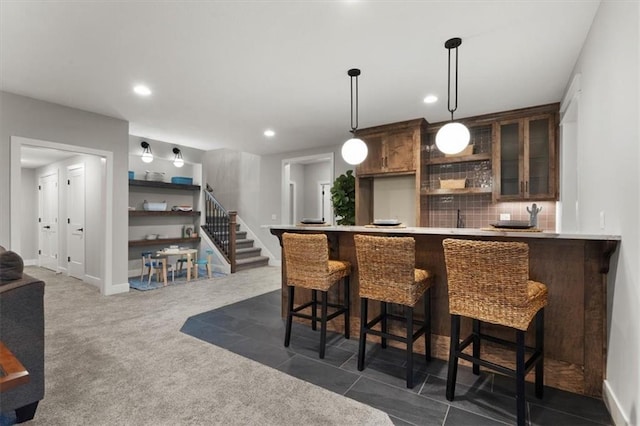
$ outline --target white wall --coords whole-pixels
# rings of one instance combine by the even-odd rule
[[[126,269],[127,257],[127,196],[127,190],[128,122],[118,119],[63,106],[5,92],[0,92],[0,201],[0,245],[11,247],[11,226],[20,226],[21,218],[11,218],[12,203],[17,202],[11,200],[11,136],[51,142],[107,152],[112,156],[113,182],[113,200],[110,213],[112,219],[112,228],[109,233],[112,238],[111,252],[104,254],[112,264],[111,268],[101,271],[101,275],[104,279],[103,288],[105,295],[128,290]],[[21,172],[13,178],[20,179]]]
[[[34,169],[21,169],[22,189],[22,202],[21,207],[22,211],[21,224],[22,228],[21,237],[21,255],[26,264],[36,264],[37,260],[38,240],[38,233],[37,235],[38,226],[37,222],[38,216],[38,211],[37,188],[38,183]]]
[[[397,219],[407,226],[417,226],[415,214],[416,210],[415,201],[415,175],[408,176],[376,177],[373,182],[373,211],[374,219]]]
[[[608,276],[608,342],[605,398],[617,423],[640,424],[640,365],[638,358],[640,351],[640,279],[639,220],[640,179],[639,175],[640,153],[639,149],[640,95],[639,35],[640,11],[638,2],[602,1],[582,51],[575,67],[574,74],[581,74],[581,92],[578,115],[577,192],[579,207],[578,221],[581,232],[590,233],[621,234],[622,241],[612,261],[613,267]],[[604,213],[604,230],[601,226],[601,213]]]

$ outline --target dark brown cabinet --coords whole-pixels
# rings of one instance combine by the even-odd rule
[[[357,131],[357,136],[367,144],[368,154],[364,162],[356,167],[356,176],[369,176],[387,174],[414,174],[418,168],[419,158],[419,151],[423,137],[426,133],[427,124],[424,118],[363,129]]]
[[[494,124],[494,137],[495,141],[493,150],[494,198],[497,201],[524,200],[557,200],[557,156],[556,135],[557,123],[555,110],[550,112],[536,115],[499,121]]]

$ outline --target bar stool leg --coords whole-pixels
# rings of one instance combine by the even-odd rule
[[[430,298],[431,289],[429,287],[423,296],[424,309],[425,345],[425,358],[427,362],[431,361],[431,296]]]
[[[327,294],[326,290],[321,292],[322,297],[321,318],[321,335],[320,350],[320,354],[319,358],[323,359],[325,356],[326,336],[327,326]]]
[[[315,290],[312,290],[312,307],[311,305],[312,311],[311,315],[312,317],[312,330],[316,331],[317,327],[316,325],[317,311],[317,290],[313,289]]]
[[[535,369],[535,394],[537,398],[542,399],[544,392],[544,308],[541,308],[536,315],[536,352],[540,353]]]
[[[453,401],[454,397],[458,363],[458,358],[457,353],[459,350],[460,322],[460,315],[451,315],[451,328],[449,362],[448,369],[446,393],[446,400]]]
[[[481,324],[479,320],[473,318],[472,324],[473,328],[473,332],[472,353],[474,358],[479,359],[480,357],[480,330]],[[474,375],[479,375],[479,364],[473,363],[472,370]]]
[[[293,305],[294,295],[294,286],[288,286],[287,314],[286,327],[284,347],[289,347],[291,334],[292,322]]]
[[[524,370],[525,368],[525,333],[520,330],[516,330],[516,386],[517,426],[524,426],[526,418],[525,409],[526,409],[525,392]]]
[[[358,366],[357,364],[358,371],[363,371],[364,367],[364,361],[366,345],[366,328],[368,313],[368,299],[364,298],[361,298],[361,306],[360,310],[361,314],[360,323],[360,335],[358,357]]]
[[[387,316],[388,310],[387,303],[383,301],[381,301],[381,306],[380,304],[382,317],[381,320],[381,330],[383,333],[387,333]],[[381,339],[381,347],[386,349],[387,345],[387,340],[386,338],[382,336]]]
[[[406,335],[407,341],[407,356],[406,379],[406,384],[407,388],[413,388],[413,308],[409,306],[405,307],[406,311],[407,325]]]
[[[343,279],[344,291],[344,320],[345,328],[344,335],[346,339],[350,339],[350,308],[349,310],[350,302],[350,283],[349,276],[347,276]]]

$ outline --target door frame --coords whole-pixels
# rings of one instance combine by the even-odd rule
[[[325,153],[282,159],[281,168],[281,213],[282,223],[291,223],[291,218],[289,212],[290,197],[289,193],[290,171],[291,164],[308,164],[325,161],[329,162],[330,172],[330,180],[332,183],[335,179],[335,173],[334,152],[329,152]]]
[[[102,158],[105,163],[105,225],[103,229],[103,243],[101,249],[104,260],[101,279],[99,286],[101,294],[112,294],[113,278],[113,202],[114,156],[113,152],[79,146],[15,136],[11,136],[11,167],[10,192],[11,206],[10,210],[11,230],[11,249],[19,253],[21,248],[21,228],[22,222],[20,210],[21,202],[21,153],[22,145],[27,145],[62,150],[82,154],[94,155]]]

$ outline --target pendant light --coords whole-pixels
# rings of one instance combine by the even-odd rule
[[[446,154],[456,154],[462,151],[469,144],[470,134],[468,128],[461,123],[454,122],[453,113],[457,110],[458,98],[458,48],[461,44],[462,40],[459,38],[451,38],[445,42],[445,47],[448,51],[448,110],[451,114],[451,122],[440,128],[436,135],[436,145],[440,151]],[[451,50],[455,48],[455,101],[453,109],[451,106]]]
[[[179,168],[184,166],[184,162],[180,148],[174,148],[172,150],[175,155],[174,161],[173,162],[174,166]]]
[[[141,141],[141,147],[143,148],[143,152],[141,158],[144,163],[151,163],[153,160],[153,156],[149,143],[145,141]]]
[[[355,137],[355,135],[358,125],[358,77],[362,72],[358,69],[351,69],[347,71],[350,78],[351,94],[351,132],[354,137],[348,140],[343,144],[341,152],[343,158],[348,164],[355,165],[362,163],[368,154],[368,148],[364,141]],[[355,110],[354,107],[354,78],[355,80]]]

